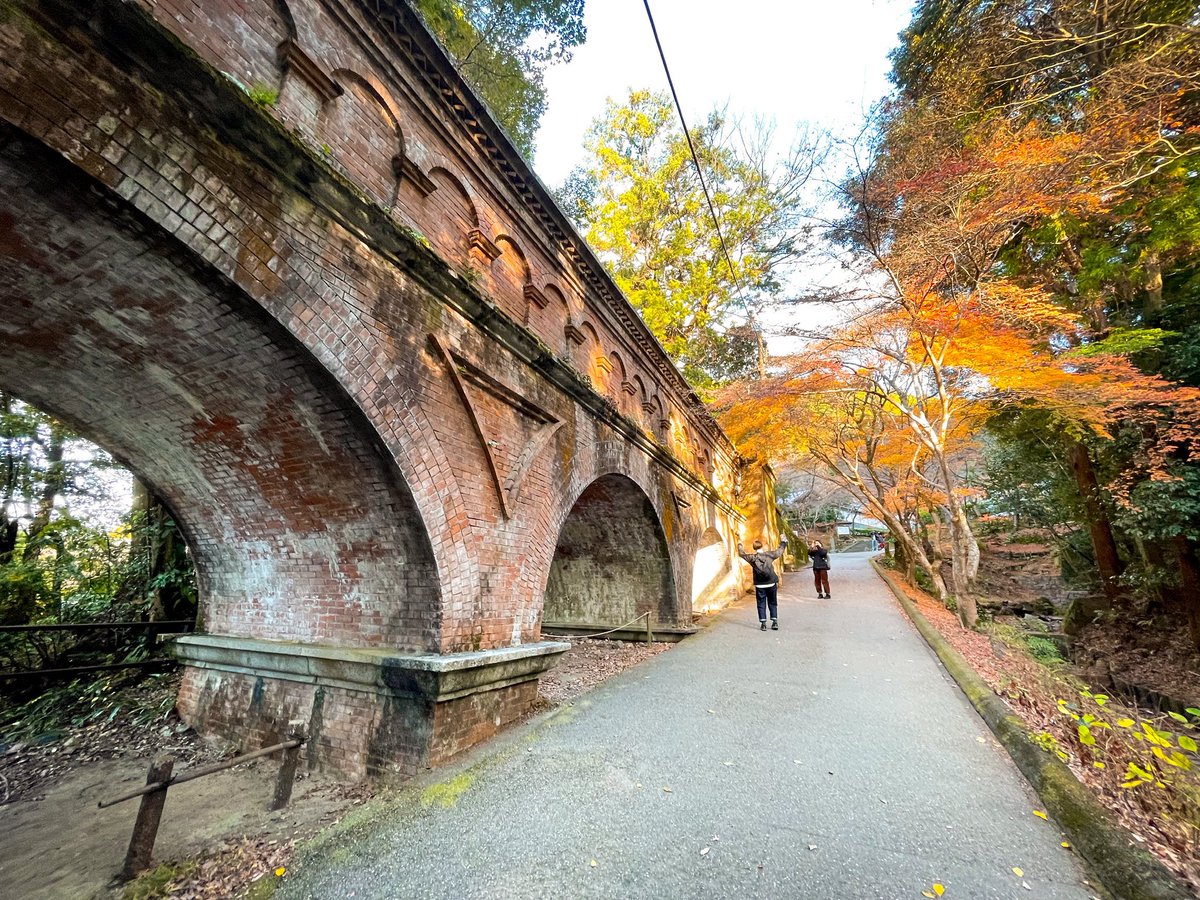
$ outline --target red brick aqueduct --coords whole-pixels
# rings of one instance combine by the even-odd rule
[[[566,645],[541,639],[542,626],[612,627],[648,611],[658,631],[688,628],[695,610],[723,605],[737,593],[733,542],[772,529],[739,510],[763,507],[770,474],[747,467],[499,128],[405,4],[388,0],[0,0],[0,386],[63,417],[114,452],[168,501],[187,533],[201,583],[203,632],[178,642],[186,669],[178,707],[194,726],[251,747],[275,739],[293,718],[310,723],[310,762],[351,776],[414,772],[485,738],[531,707],[539,675]]]

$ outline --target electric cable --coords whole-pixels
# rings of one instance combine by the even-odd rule
[[[740,293],[742,289],[741,282],[731,260],[715,208],[679,99],[669,68],[648,0],[643,0],[657,48],[685,137],[718,235],[723,254]]]
[[[706,180],[688,127],[650,7],[649,0],[643,0],[644,6],[672,96],[674,103],[709,210],[717,232],[723,255],[730,270],[737,293],[742,296],[742,302],[745,303],[744,288],[732,261]],[[763,374],[763,357],[762,334],[755,321],[752,313],[747,313],[745,318],[758,335],[759,347],[759,372]]]

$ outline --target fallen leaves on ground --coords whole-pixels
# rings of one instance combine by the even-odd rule
[[[41,801],[49,787],[68,774],[97,761],[124,758],[151,758],[164,752],[174,757],[176,774],[190,766],[215,761],[229,754],[226,749],[203,740],[177,717],[172,708],[179,684],[179,676],[148,680],[133,690],[125,708],[110,720],[104,719],[47,733],[44,738],[29,742],[22,741],[0,748],[0,805],[20,801]],[[146,722],[137,718],[140,710],[162,708],[169,710],[162,716]]]
[[[907,595],[924,617],[1023,721],[1031,733],[1052,735],[1060,747],[1075,748],[1076,724],[1058,710],[1059,698],[1075,698],[1077,689],[1067,678],[1081,674],[1068,668],[1066,677],[1047,669],[1024,652],[1010,646],[996,647],[990,635],[962,628],[955,614],[924,592],[904,582],[896,573],[888,573],[893,584]],[[1132,834],[1147,845],[1164,864],[1187,882],[1193,891],[1200,891],[1200,859],[1187,844],[1181,828],[1173,822],[1151,815],[1118,785],[1125,765],[1099,768],[1072,751],[1065,763]],[[1126,709],[1134,716],[1134,710],[1112,697],[1107,707],[1115,721]],[[1043,810],[1034,810],[1032,815],[1048,819]],[[1147,718],[1157,714],[1153,711],[1143,711]]]
[[[547,673],[543,674],[539,681],[539,697],[546,703],[555,706],[570,702],[599,684],[648,659],[671,648],[673,643],[652,643],[591,639],[570,638],[572,646]]]

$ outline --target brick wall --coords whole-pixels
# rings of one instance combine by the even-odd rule
[[[542,341],[557,350],[567,322],[590,329],[596,346],[582,361],[588,375],[593,357],[616,354],[640,361],[624,375],[636,375],[679,421],[695,417],[688,389],[677,377],[663,379],[670,368],[660,350],[652,362],[613,316],[612,308],[625,302],[590,288],[586,274],[564,259],[562,241],[530,213],[527,188],[515,187],[480,154],[480,139],[459,122],[427,81],[414,77],[413,62],[378,26],[376,16],[352,0],[209,0],[141,0],[156,18],[218,69],[235,75],[248,86],[283,84],[279,101],[270,110],[334,161],[370,198],[390,208],[397,220],[414,227],[461,270],[476,269],[497,304],[518,321],[526,321]],[[294,45],[308,62],[302,66],[281,57],[275,46],[293,34]],[[525,298],[527,284],[564,302],[541,307]],[[477,229],[491,248],[469,253],[468,233]],[[732,465],[732,447],[718,439],[712,450]],[[407,174],[394,172],[393,157],[398,153],[411,163]],[[342,93],[323,99],[320,90],[332,86]],[[653,434],[658,424],[648,418],[642,424]],[[483,110],[462,113],[469,120],[479,119]],[[426,182],[427,191],[414,189],[414,179]],[[454,103],[471,103],[471,97],[458,96]],[[686,459],[691,448],[675,447]]]
[[[6,0],[0,30],[0,227],[4,387],[61,415],[109,447],[169,500],[195,550],[208,631],[294,641],[456,652],[536,641],[560,534],[575,547],[616,523],[640,550],[602,549],[666,621],[687,622],[697,540],[715,524],[728,542],[736,514],[703,480],[707,468],[726,498],[736,485],[732,451],[698,419],[681,383],[665,374],[518,189],[520,178],[468,128],[467,118],[370,23],[354,3],[150,3],[152,14],[198,54],[198,60],[133,5],[103,0],[85,14],[67,0]],[[407,720],[375,703],[371,729],[363,730],[368,701],[268,685],[256,695],[231,673],[208,673],[200,703],[192,674],[183,704],[224,732],[281,720],[307,703],[312,716],[345,724],[345,745],[328,745],[357,771],[372,746],[398,747],[390,735]],[[520,691],[463,710],[465,734],[481,734],[525,703]],[[221,72],[246,82],[283,85],[277,105],[263,110]],[[589,485],[618,472],[628,488],[593,506]],[[574,372],[554,360],[570,353]]]

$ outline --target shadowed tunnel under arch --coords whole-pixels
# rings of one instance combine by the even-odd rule
[[[594,481],[575,502],[560,531],[546,589],[543,620],[547,624],[574,626],[619,626],[649,611],[654,624],[675,624],[675,583],[666,539],[653,505],[640,487],[625,475],[607,474]]]

